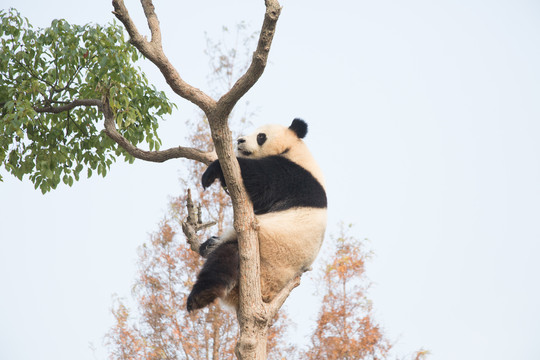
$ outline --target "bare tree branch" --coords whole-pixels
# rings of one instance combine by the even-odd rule
[[[180,146],[164,150],[154,151],[149,151],[143,150],[135,146],[131,143],[121,134],[117,131],[114,119],[114,114],[109,104],[108,98],[105,96],[103,100],[93,99],[78,99],[64,105],[39,107],[34,107],[34,110],[39,113],[49,113],[58,114],[63,112],[72,110],[77,107],[84,106],[98,106],[103,113],[105,119],[104,126],[106,135],[112,139],[134,157],[142,160],[161,163],[168,160],[180,158],[185,158],[198,161],[203,163],[208,164],[217,159],[217,155],[214,151],[210,152],[204,152],[194,148]]]
[[[164,54],[161,41],[161,34],[158,19],[154,11],[154,7],[151,0],[141,0],[142,4],[152,36],[151,42],[148,42],[139,32],[122,0],[113,0],[114,14],[124,25],[130,37],[130,41],[141,53],[158,67],[172,90],[180,96],[193,103],[203,110],[207,115],[214,111],[216,104],[215,100],[199,89],[192,86],[184,81],[180,76],[177,71]]]
[[[300,285],[301,276],[304,272],[312,270],[310,268],[298,273],[276,296],[270,303],[265,304],[268,312],[268,316],[271,320],[274,318],[281,307],[290,294],[293,289]]]
[[[110,106],[108,98],[105,96],[101,106],[105,119],[104,125],[105,127],[105,133],[119,145],[127,151],[128,153],[136,158],[147,161],[156,162],[163,162],[171,159],[180,158],[185,158],[198,161],[207,164],[209,164],[217,158],[216,152],[204,152],[193,148],[180,146],[166,150],[152,151],[143,150],[133,145],[121,134],[117,131],[114,119],[115,117],[113,112]]]
[[[96,106],[101,107],[102,101],[98,99],[79,99],[73,101],[70,103],[63,105],[56,106],[34,107],[34,110],[38,113],[52,113],[57,114],[63,112],[68,111],[80,106]]]
[[[266,11],[257,47],[253,55],[251,64],[244,75],[239,78],[230,90],[219,99],[218,104],[218,108],[226,113],[230,113],[237,102],[257,81],[263,73],[266,66],[268,57],[276,26],[281,10],[281,6],[277,0],[265,0]]]
[[[201,243],[198,236],[197,237],[197,232],[206,228],[212,226],[216,224],[216,222],[202,223],[201,211],[200,206],[196,207],[193,202],[191,196],[191,191],[189,188],[187,194],[186,206],[188,214],[185,220],[181,222],[183,232],[186,235],[187,241],[190,245],[190,249],[198,253]]]
[[[145,15],[147,19],[148,25],[151,32],[151,43],[155,44],[160,47],[162,46],[161,41],[161,33],[158,19],[155,13],[155,9],[151,0],[141,0],[142,5]]]

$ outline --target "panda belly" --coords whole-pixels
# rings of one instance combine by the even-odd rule
[[[261,260],[269,261],[274,263],[293,266],[296,269],[309,268],[318,253],[323,240],[324,234],[326,227],[326,216],[327,212],[325,208],[309,208],[299,207],[277,212],[268,213],[263,215],[258,215],[257,219],[259,227],[259,243]]]
[[[278,292],[290,281],[301,272],[309,269],[316,257],[322,244],[326,227],[326,221],[327,213],[325,208],[307,208],[301,207],[257,216],[259,227],[259,243],[261,278],[261,288],[264,302],[271,301]]]
[[[256,216],[259,227],[260,277],[263,302],[269,302],[296,276],[309,269],[316,257],[322,244],[326,227],[327,215],[326,208],[299,207],[290,209]],[[239,299],[238,284],[223,298],[224,304],[237,308]],[[229,241],[237,237],[231,228],[226,234]]]

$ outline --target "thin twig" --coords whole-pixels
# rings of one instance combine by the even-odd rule
[[[34,107],[34,110],[38,113],[52,113],[57,114],[66,111],[68,111],[80,106],[95,106],[102,107],[102,101],[97,99],[78,99],[64,105],[56,106]]]
[[[192,200],[191,194],[191,190],[188,188],[187,193],[186,206],[188,214],[185,220],[181,222],[183,232],[186,235],[187,241],[193,251],[199,253],[199,249],[201,244],[199,237],[197,236],[197,232],[211,226],[215,226],[216,222],[212,222],[204,223],[202,221],[200,207],[195,206]]]

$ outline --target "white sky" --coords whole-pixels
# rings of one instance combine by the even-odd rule
[[[329,199],[330,233],[340,220],[354,223],[356,236],[367,239],[375,255],[368,269],[373,284],[370,295],[378,318],[396,344],[396,354],[406,354],[424,346],[432,352],[431,359],[540,359],[540,156],[540,2],[517,0],[367,1],[285,0],[267,71],[247,98],[259,109],[254,125],[272,122],[287,124],[295,117],[303,117],[311,125],[307,140],[326,174]],[[20,182],[6,174],[0,186],[0,358],[7,360],[106,359],[102,338],[113,322],[110,313],[113,293],[128,298],[135,274],[136,251],[166,212],[168,198],[178,193],[179,161],[158,165],[137,161],[135,165],[117,164],[106,178],[83,179],[71,188],[63,187],[44,196],[28,181]],[[185,79],[204,90],[208,71],[203,32],[218,37],[222,25],[232,26],[243,19],[258,30],[263,16],[263,1],[215,1],[155,2],[167,53]],[[1,8],[16,7],[36,26],[47,26],[52,19],[62,17],[73,23],[112,21],[110,1],[49,1],[1,0]],[[307,278],[287,302],[302,340],[308,334],[318,310]],[[180,110],[160,129],[166,147],[184,143],[183,121],[195,114],[194,107],[172,95]],[[139,2],[126,2],[142,30],[145,26]],[[162,89],[167,87],[153,66],[145,66],[153,83]]]

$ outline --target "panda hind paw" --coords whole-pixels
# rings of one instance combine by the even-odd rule
[[[224,295],[224,289],[216,288],[209,288],[199,291],[193,290],[188,297],[187,302],[187,309],[189,313],[195,310],[203,308],[212,303],[215,299]]]

